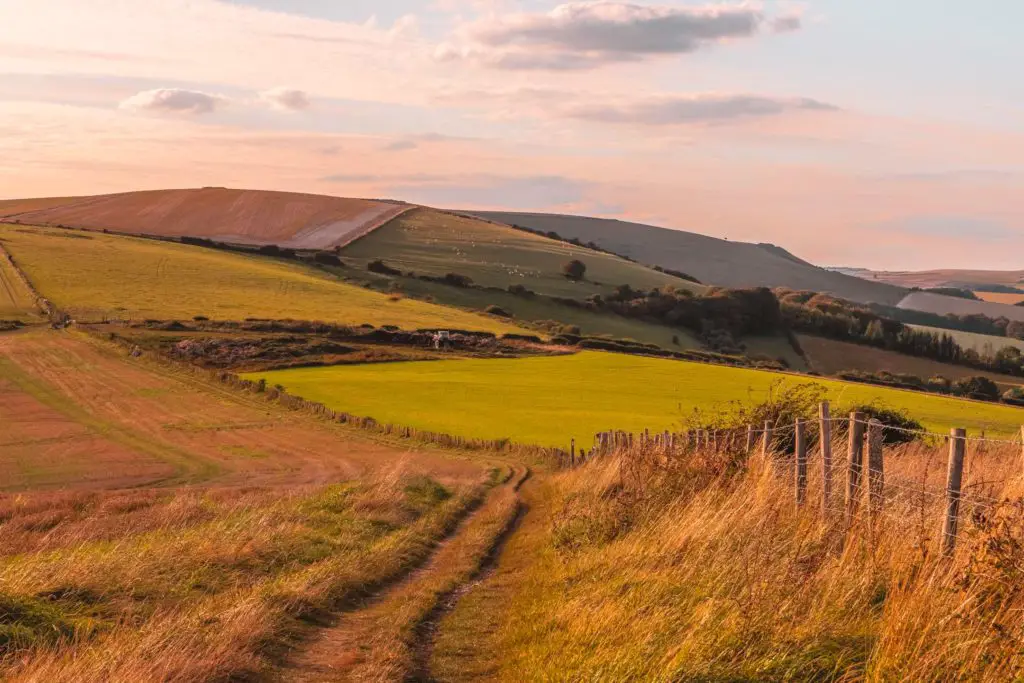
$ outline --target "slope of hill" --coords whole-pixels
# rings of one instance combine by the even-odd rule
[[[160,241],[49,228],[0,225],[0,239],[40,293],[61,309],[79,319],[127,318],[186,319],[200,314],[215,319],[239,320],[247,317],[312,320],[350,324],[397,325],[403,328],[436,327],[503,332],[523,332],[517,327],[492,318],[416,300],[394,297],[334,280],[321,271],[300,264]]]
[[[862,271],[862,276],[905,287],[913,287],[928,288],[953,286],[970,288],[971,285],[1001,285],[1014,286],[1024,281],[1024,270],[1005,271],[941,269],[926,271]]]
[[[103,229],[126,233],[173,237],[190,236],[244,244],[276,244],[283,247],[315,249],[328,249],[343,244],[407,210],[408,206],[403,204],[305,194],[213,188],[147,191],[76,198],[21,200],[0,203],[0,217],[26,224],[59,225],[98,230]]]
[[[994,318],[1004,317],[1010,320],[1024,321],[1024,308],[1005,304],[985,302],[940,295],[926,292],[913,292],[898,303],[898,307],[902,309],[923,311],[943,315],[951,314],[960,315],[973,315],[978,314]]]
[[[382,258],[387,265],[408,272],[437,277],[452,273],[468,276],[477,284],[504,289],[511,285],[521,285],[537,293],[583,300],[591,295],[611,293],[618,285],[627,284],[639,290],[668,286],[702,292],[705,287],[610,254],[569,244],[490,222],[427,208],[417,208],[402,215],[342,249],[341,256],[363,263]],[[585,278],[571,281],[563,275],[563,266],[576,258],[586,265]]]
[[[572,216],[484,211],[471,213],[488,219],[545,231],[553,231],[566,238],[576,238],[647,263],[685,272],[708,284],[731,287],[765,286],[824,292],[855,301],[897,304],[907,292],[893,285],[870,281],[830,271],[810,265],[777,247],[727,241],[698,234],[621,221]]]

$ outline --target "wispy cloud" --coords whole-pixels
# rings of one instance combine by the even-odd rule
[[[835,106],[807,98],[787,98],[741,94],[697,94],[693,95],[675,95],[650,98],[642,98],[632,102],[611,101],[604,103],[577,104],[564,107],[562,111],[567,117],[591,121],[648,125],[719,122],[743,118],[773,116],[798,110],[828,111],[837,110]]]
[[[212,113],[227,103],[227,98],[198,91],[173,88],[142,91],[122,101],[119,105],[121,109],[146,112],[197,115]]]
[[[289,88],[280,87],[260,92],[259,94],[260,99],[274,108],[283,111],[301,111],[310,108],[310,99],[308,94],[301,90]]]
[[[566,3],[547,13],[523,13],[491,16],[468,23],[459,28],[456,39],[439,47],[435,55],[442,60],[465,59],[493,67],[511,69],[577,70],[594,68],[611,63],[637,61],[654,56],[692,53],[723,41],[750,38],[768,28],[778,32],[798,30],[801,24],[798,16],[787,16],[769,20],[761,10],[749,4],[717,5],[704,7],[648,6],[610,0]]]

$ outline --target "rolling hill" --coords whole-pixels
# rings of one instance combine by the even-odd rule
[[[298,263],[148,239],[47,228],[0,225],[0,241],[42,295],[78,320],[125,319],[187,319],[197,315],[226,320],[240,320],[247,317],[328,321],[346,324],[398,325],[403,328],[436,327],[500,332],[523,332],[520,328],[497,319],[413,299],[393,297],[333,279],[324,272]]]
[[[562,215],[484,211],[468,213],[511,225],[518,225],[541,231],[553,231],[566,238],[577,238],[584,242],[592,242],[604,249],[633,258],[641,262],[685,272],[708,284],[731,287],[765,286],[824,292],[846,299],[867,303],[874,302],[895,305],[907,294],[906,290],[891,284],[870,281],[816,267],[773,245],[732,242],[693,233],[622,221]]]
[[[131,192],[89,197],[0,201],[0,220],[39,225],[55,225],[166,237],[192,236],[243,244],[276,244],[283,247],[314,249],[329,249],[343,244],[406,211],[409,207],[405,204],[307,194],[215,188]]]
[[[1004,317],[1010,320],[1024,321],[1024,307],[958,298],[926,292],[913,292],[897,304],[900,309],[923,311],[943,315],[951,314],[960,315],[974,315],[978,314],[994,318]]]
[[[1004,271],[943,269],[924,271],[874,271],[857,269],[863,276],[904,287],[932,288],[937,287],[962,287],[970,289],[972,285],[999,285],[1014,286],[1024,281],[1024,270]]]

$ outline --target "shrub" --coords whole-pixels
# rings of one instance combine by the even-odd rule
[[[206,316],[202,315],[196,315],[198,316],[193,316],[193,321],[200,322],[204,322],[209,320],[210,319]]]
[[[328,252],[317,252],[314,256],[314,261],[319,264],[337,267],[343,267],[344,264],[336,254]]]
[[[1005,392],[1002,397],[1003,401],[1015,405],[1024,406],[1024,387],[1013,387]]]
[[[911,417],[905,412],[877,404],[852,405],[847,412],[859,412],[864,414],[868,420],[877,420],[887,427],[894,428],[884,430],[884,443],[889,446],[912,442],[917,439],[918,435],[911,432],[922,432],[926,429],[921,423]]]
[[[513,318],[512,314],[500,307],[496,305],[490,305],[486,307],[485,312],[491,315],[506,318]]]
[[[392,268],[379,259],[377,259],[368,263],[367,270],[374,273],[393,276],[400,276],[402,271]]]
[[[508,285],[508,292],[514,295],[526,298],[535,296],[534,292],[523,285],[520,284]]]
[[[564,276],[569,279],[575,281],[579,281],[585,278],[587,267],[583,262],[577,259],[574,259],[564,264],[563,269]]]
[[[468,276],[456,273],[447,273],[444,277],[444,283],[452,286],[466,288],[471,287],[473,283],[472,279]]]
[[[994,401],[999,400],[1000,396],[999,388],[996,383],[986,377],[980,376],[974,376],[958,380],[952,384],[952,392],[957,395],[979,400]]]

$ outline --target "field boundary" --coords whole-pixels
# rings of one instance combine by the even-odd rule
[[[37,290],[22,268],[18,264],[10,253],[1,243],[0,246],[0,258],[5,259],[21,282],[27,289],[34,299],[34,303],[41,313],[52,320],[58,319],[61,315],[57,308]]]

